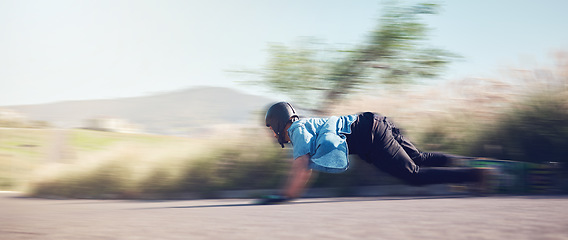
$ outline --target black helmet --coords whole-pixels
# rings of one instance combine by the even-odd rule
[[[279,102],[274,104],[268,109],[265,118],[267,128],[268,127],[272,127],[273,131],[278,135],[278,141],[281,145],[284,149],[284,143],[286,143],[284,130],[286,126],[289,122],[293,122],[298,116],[296,112],[289,102]]]

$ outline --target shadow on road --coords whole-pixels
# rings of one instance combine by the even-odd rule
[[[564,199],[568,198],[568,195],[530,195],[518,196],[508,195],[484,196],[462,195],[453,195],[449,196],[412,196],[390,197],[368,197],[346,198],[335,198],[325,199],[319,198],[315,199],[305,198],[290,202],[276,205],[292,205],[315,204],[340,203],[343,202],[361,202],[384,201],[398,201],[415,200],[438,199],[449,199],[472,198],[502,197],[517,197],[533,199],[548,199],[552,198],[557,199],[557,198]],[[221,204],[182,206],[146,208],[144,209],[189,209],[212,208],[235,207],[272,206],[270,205],[261,205],[254,203],[254,199],[249,203],[227,204]]]
[[[338,203],[345,202],[360,202],[383,201],[395,201],[408,200],[431,199],[461,198],[469,198],[472,196],[424,196],[422,197],[399,197],[361,198],[347,198],[319,199],[313,199],[307,198],[299,200],[281,204],[275,204],[278,205],[292,205],[315,204]],[[138,209],[136,210],[149,209],[188,209],[211,208],[236,207],[269,206],[273,205],[262,205],[254,203],[254,199],[250,203],[230,204],[218,204],[204,205],[182,206],[164,207],[146,208]]]

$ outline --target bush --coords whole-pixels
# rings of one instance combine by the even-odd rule
[[[508,112],[505,112],[501,118],[493,126],[489,126],[472,145],[470,152],[493,158],[539,163],[558,162],[566,166],[568,162],[568,122],[568,100],[564,94],[544,94],[534,95],[521,102],[515,108]]]
[[[109,150],[89,161],[85,160],[75,164],[57,166],[53,169],[43,172],[51,175],[37,178],[31,185],[28,192],[33,196],[43,196],[81,198],[137,198],[141,197],[166,198],[181,196],[190,193],[198,194],[203,197],[215,197],[215,191],[269,188],[280,188],[288,170],[287,153],[279,148],[269,140],[257,137],[234,140],[212,141],[198,148],[183,149],[185,145],[173,146],[163,146],[154,144],[150,147],[146,145],[123,146],[113,150]]]
[[[273,146],[263,145],[249,148],[245,151],[237,146],[231,146],[221,149],[212,155],[197,160],[193,162],[183,171],[182,177],[178,183],[178,192],[190,192],[199,193],[205,196],[214,196],[215,191],[228,190],[261,189],[272,188],[280,188],[285,178],[288,168],[288,164],[286,160],[285,152]],[[268,149],[264,147],[273,147],[273,149]]]

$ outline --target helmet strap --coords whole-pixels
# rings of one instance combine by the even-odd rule
[[[281,133],[277,133],[278,135],[278,143],[282,146],[280,147],[284,148],[284,143],[286,142],[284,138],[285,134],[283,132]]]
[[[288,142],[285,140],[286,132],[286,126],[290,123],[292,123],[299,119],[297,118],[299,117],[292,117],[291,119],[282,126],[280,128],[278,132],[277,131],[278,139],[278,143],[282,146],[280,147],[285,148],[283,144]]]

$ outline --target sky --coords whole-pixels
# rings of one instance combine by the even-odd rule
[[[270,43],[292,44],[302,37],[314,37],[332,45],[350,46],[363,42],[377,24],[385,1],[357,0],[212,0],[208,1],[188,0],[82,0],[0,0],[0,106],[35,104],[74,100],[120,98],[148,95],[200,86],[222,86],[235,88],[249,93],[270,95],[274,94],[238,82],[244,80],[230,71],[246,69],[262,69],[267,60],[267,48]],[[463,59],[452,64],[439,80],[445,80],[469,77],[491,77],[504,67],[529,67],[549,61],[552,52],[558,50],[568,51],[568,0],[501,0],[497,1],[479,0],[475,1],[438,1],[443,7],[439,14],[425,18],[431,29],[429,44],[461,55]]]

